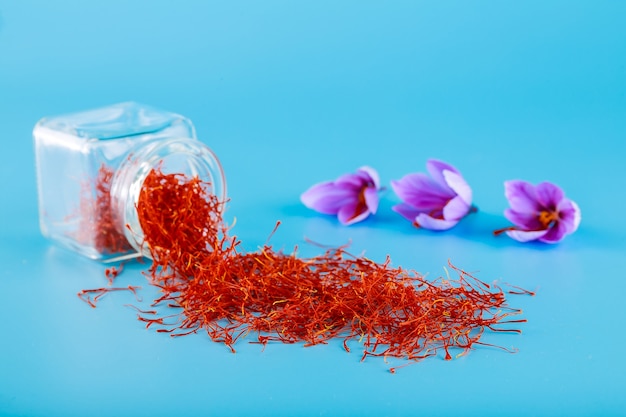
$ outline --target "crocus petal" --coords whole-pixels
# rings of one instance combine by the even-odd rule
[[[557,243],[565,237],[566,233],[567,227],[564,223],[559,221],[554,226],[550,228],[544,236],[539,239],[541,241],[547,243]]]
[[[566,234],[570,234],[576,231],[580,223],[581,219],[581,213],[578,205],[574,202],[568,199],[563,199],[556,208],[559,213],[560,221],[565,226],[566,230]]]
[[[422,173],[413,173],[405,176],[397,181],[391,181],[392,188],[401,200],[421,211],[430,211],[442,208],[449,200],[455,196],[454,192],[446,190],[436,184],[433,180]]]
[[[404,203],[400,203],[392,207],[392,210],[398,213],[404,217],[409,221],[414,222],[416,218],[421,212],[414,207],[408,204]]]
[[[344,174],[335,180],[316,184],[301,195],[301,200],[304,205],[321,213],[337,215],[340,222],[344,224],[352,224],[362,220],[377,211],[379,202],[378,194],[380,181],[377,171],[370,167],[364,165],[354,173]]]
[[[505,193],[511,208],[504,210],[505,217],[516,225],[516,230],[506,231],[507,235],[521,242],[536,240],[547,243],[556,243],[563,239],[566,235],[573,232],[577,229],[581,219],[580,210],[574,202],[566,198],[561,188],[551,182],[543,182],[535,186],[524,181],[515,180],[505,182]]]
[[[560,201],[564,198],[564,194],[562,190],[557,186],[549,182],[542,182],[535,187],[535,191],[537,200],[541,205],[542,207],[554,210],[557,206]]]
[[[452,171],[448,170],[444,170],[442,173],[444,179],[447,184],[458,196],[462,198],[465,203],[470,207],[472,203],[472,190],[462,176],[457,172]]]
[[[334,181],[335,185],[351,189],[356,192],[361,190],[364,187],[373,186],[377,189],[379,189],[379,178],[378,174],[374,169],[367,167],[360,167],[356,173],[343,174]]]
[[[522,213],[515,211],[511,209],[506,209],[504,212],[505,217],[514,224],[522,229],[527,230],[534,230],[543,229],[544,227],[539,220],[536,213]]]
[[[426,165],[430,177],[423,173],[414,173],[406,175],[399,180],[391,182],[392,187],[403,203],[392,208],[406,218],[415,222],[422,227],[434,230],[446,230],[456,225],[461,218],[468,214],[471,208],[472,200],[472,190],[456,168],[440,160],[430,159]]]
[[[519,213],[535,213],[540,210],[540,206],[537,200],[535,189],[533,185],[525,181],[515,180],[505,181],[505,195],[509,202],[511,209]]]
[[[338,219],[342,224],[347,225],[353,224],[363,220],[368,217],[370,213],[366,206],[360,202],[356,202],[351,204],[345,205],[339,209],[337,215]]]
[[[435,182],[444,188],[448,188],[449,185],[444,176],[444,171],[452,172],[460,175],[460,173],[452,166],[442,161],[434,159],[427,160],[426,166],[427,170]]]
[[[379,203],[379,198],[377,189],[373,187],[367,187],[363,192],[363,196],[368,210],[371,214],[375,214],[377,210]]]
[[[505,232],[510,237],[520,242],[527,242],[539,239],[547,234],[548,230],[531,231],[515,230],[511,230]]]
[[[365,175],[367,179],[371,180],[374,186],[377,191],[380,187],[380,180],[378,172],[374,169],[368,166],[362,166],[356,171]]]
[[[457,221],[464,217],[470,211],[470,206],[461,196],[457,196],[449,201],[443,208],[443,215],[444,219],[449,220],[455,220]]]
[[[559,214],[559,219],[556,223],[540,241],[547,243],[556,243],[563,239],[568,234],[572,233],[577,230],[579,224],[581,219],[580,209],[576,203],[570,200],[565,198],[560,188],[554,186],[559,191],[554,194],[558,197],[560,195],[561,199],[556,206],[556,208]]]
[[[415,219],[415,223],[420,227],[431,230],[447,230],[453,227],[457,224],[459,220],[452,220],[436,219],[424,213],[420,213]]]
[[[332,181],[314,185],[308,190],[301,195],[301,201],[306,206],[321,213],[328,214],[337,214],[341,207],[350,204],[355,204],[358,200],[358,195],[348,188],[335,185]]]
[[[367,186],[366,180],[360,176],[352,173],[346,174],[340,176],[333,182],[336,186],[351,190],[354,192],[358,192],[362,187]]]

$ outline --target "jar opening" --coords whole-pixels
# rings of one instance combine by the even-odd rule
[[[143,256],[150,257],[150,251],[146,244],[143,231],[138,217],[137,206],[143,184],[147,176],[154,170],[158,170],[165,174],[181,174],[188,178],[197,177],[211,187],[206,191],[216,196],[219,201],[225,201],[226,195],[226,185],[224,173],[220,163],[216,156],[208,146],[194,139],[186,138],[175,138],[150,142],[133,151],[120,166],[113,181],[111,191],[114,209],[119,215],[117,226],[124,234],[129,242],[137,252]],[[176,211],[176,206],[170,208]]]

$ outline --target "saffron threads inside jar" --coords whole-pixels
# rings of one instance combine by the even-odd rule
[[[504,291],[499,287],[489,285],[452,266],[460,278],[428,281],[417,272],[392,266],[389,257],[383,264],[348,253],[345,247],[329,249],[319,256],[305,258],[275,250],[268,243],[258,251],[249,253],[240,250],[240,241],[229,234],[222,217],[224,203],[211,193],[211,185],[180,174],[166,174],[152,169],[143,184],[136,207],[145,242],[153,261],[148,273],[151,284],[159,287],[162,295],[153,302],[153,306],[164,305],[178,310],[173,315],[159,316],[156,310],[138,311],[138,317],[147,327],[158,326],[157,331],[179,336],[205,331],[213,341],[224,343],[234,353],[237,340],[251,334],[255,335],[254,343],[265,345],[269,342],[302,343],[306,346],[326,343],[333,338],[341,338],[347,352],[351,340],[363,345],[363,359],[369,356],[405,358],[409,363],[442,353],[447,361],[452,359],[451,348],[459,351],[458,356],[465,354],[476,345],[487,345],[480,340],[485,331],[521,333],[518,329],[502,328],[501,325],[526,322],[514,317],[522,312],[507,306]],[[515,293],[531,293],[517,287]]]
[[[103,164],[98,171],[94,182],[95,188],[88,183],[83,183],[79,210],[75,216],[79,216],[79,225],[76,232],[78,241],[87,244],[91,244],[96,251],[105,254],[123,253],[133,250],[122,231],[118,230],[117,223],[112,206],[111,189],[114,173],[112,169]]]

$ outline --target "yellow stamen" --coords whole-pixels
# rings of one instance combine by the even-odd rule
[[[542,225],[543,227],[547,228],[553,226],[555,222],[559,221],[559,213],[556,211],[550,211],[544,210],[540,212],[538,219]]]

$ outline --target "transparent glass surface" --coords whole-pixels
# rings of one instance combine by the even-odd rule
[[[121,164],[112,180],[111,197],[112,209],[116,214],[117,230],[121,230],[132,247],[143,256],[150,257],[150,251],[144,241],[144,234],[140,224],[136,208],[144,181],[151,171],[156,168],[164,174],[183,174],[188,177],[197,177],[202,180],[207,187],[206,191],[213,194],[221,201],[225,201],[226,195],[226,185],[224,173],[218,159],[208,146],[196,140],[191,140],[187,138],[172,138],[148,143],[132,152]]]
[[[121,213],[112,206],[111,188],[121,163],[146,145],[179,138],[195,141],[195,130],[191,121],[180,115],[132,102],[127,102],[93,110],[42,119],[36,124],[34,131],[40,219],[40,225],[43,235],[92,259],[113,260],[137,255],[137,251],[128,241],[120,225]]]

